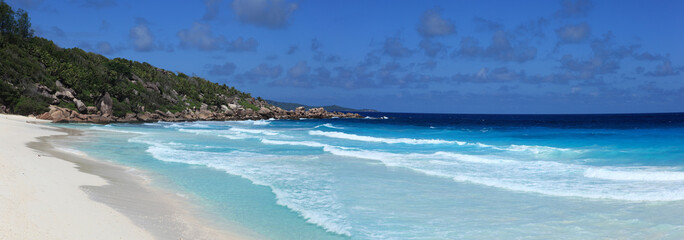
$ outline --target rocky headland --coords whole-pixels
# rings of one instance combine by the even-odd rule
[[[361,118],[362,116],[356,113],[327,112],[322,108],[309,109],[305,111],[303,106],[293,111],[289,111],[273,106],[264,106],[258,111],[242,108],[233,104],[228,104],[232,106],[221,105],[220,109],[215,106],[210,108],[206,105],[202,105],[199,109],[187,109],[183,111],[174,113],[157,110],[153,112],[129,113],[122,117],[113,116],[109,113],[100,110],[88,112],[81,112],[70,109],[52,105],[49,107],[50,111],[36,116],[36,118],[56,122],[97,123],[121,123],[150,122],[165,121],[169,122],[188,121],[219,121],[242,120],[279,119],[284,119],[299,120],[305,118],[316,119],[339,118]]]
[[[76,91],[66,87],[58,80],[56,85],[58,89],[54,90],[38,84],[36,87],[41,95],[51,99],[51,104],[48,111],[41,114],[35,115],[36,118],[56,122],[102,123],[127,122],[146,122],[167,121],[171,122],[184,121],[219,121],[242,120],[277,119],[289,119],[296,120],[306,118],[318,119],[329,118],[361,118],[361,115],[354,113],[328,112],[323,108],[313,108],[306,110],[304,106],[299,107],[294,110],[285,110],[269,104],[265,101],[251,98],[246,99],[248,107],[241,105],[238,98],[224,97],[226,103],[216,106],[212,106],[202,103],[199,108],[195,107],[189,107],[184,110],[175,112],[158,110],[146,111],[141,107],[139,112],[130,112],[120,116],[113,115],[113,100],[108,92],[97,100],[95,106],[87,106],[82,101],[75,97]],[[65,103],[73,103],[74,109],[59,106]],[[5,107],[0,105],[0,111],[5,111]],[[172,100],[176,97],[168,97]]]

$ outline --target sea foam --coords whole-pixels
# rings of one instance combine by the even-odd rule
[[[249,138],[251,137],[248,135],[233,131],[223,130],[218,130],[196,129],[187,129],[181,128],[177,131],[182,132],[193,133],[197,135],[209,135],[223,137],[230,139],[237,140]]]
[[[590,168],[585,171],[584,177],[620,181],[684,181],[684,172],[678,171],[658,170],[654,169],[632,168],[629,171],[625,170],[615,170],[615,168],[598,168]]]
[[[237,121],[233,121],[230,123],[245,124],[249,125],[262,126],[269,125],[273,119],[268,119],[270,120],[247,120]]]
[[[123,129],[115,127],[113,127],[110,125],[105,125],[103,126],[93,126],[89,128],[91,129],[101,131],[113,132],[117,133],[134,134],[142,135],[146,134],[146,133],[138,131],[123,130]]]
[[[277,135],[279,134],[275,131],[262,129],[247,129],[243,128],[231,127],[231,128],[227,130],[235,132],[243,133],[260,134],[274,136],[272,135]]]
[[[228,129],[191,129],[181,128],[177,130],[181,132],[194,133],[198,135],[211,135],[223,137],[235,140],[250,138],[257,138],[261,135],[272,136],[280,134],[275,131],[259,129],[248,129],[242,128],[232,127]]]
[[[319,147],[326,147],[331,145],[329,145],[316,142],[306,141],[281,141],[277,140],[261,139],[260,141],[265,144],[278,145],[289,145],[298,146]]]
[[[570,149],[545,146],[512,145],[505,147],[501,147],[477,142],[475,143],[470,143],[463,141],[454,141],[438,139],[423,139],[401,138],[387,138],[359,135],[333,131],[310,130],[308,135],[321,136],[355,141],[372,142],[394,144],[399,144],[399,143],[416,145],[427,144],[456,144],[460,146],[473,146],[483,148],[489,148],[503,151],[524,152],[529,152],[536,155],[556,152],[579,151]]]
[[[330,123],[326,123],[324,124],[318,125],[313,128],[319,128],[324,127],[334,129],[345,129],[342,127],[336,126]]]
[[[337,132],[314,130],[309,131],[309,135],[323,136],[333,138],[344,139],[349,140],[369,142],[375,142],[393,144],[401,143],[408,144],[452,144],[465,145],[467,142],[455,141],[450,141],[438,139],[422,139],[400,138],[383,138],[379,137],[365,136],[341,132]]]
[[[302,165],[293,165],[283,164],[286,160],[281,156],[235,151],[222,153],[214,152],[181,150],[163,143],[138,139],[130,141],[148,144],[147,152],[157,159],[164,161],[200,165],[222,170],[228,173],[246,178],[255,184],[269,187],[276,196],[276,203],[289,208],[300,214],[307,222],[321,226],[327,231],[342,235],[351,236],[351,226],[342,210],[342,206],[336,198],[329,181],[333,181],[326,171]],[[298,157],[290,161],[296,161],[302,158]]]
[[[684,185],[677,182],[655,186],[649,182],[656,181],[684,181],[684,172],[658,171],[645,172],[628,168],[617,168],[613,171],[599,170],[583,165],[562,163],[550,161],[527,161],[507,159],[501,157],[484,155],[480,156],[445,152],[423,153],[409,153],[403,154],[323,145],[324,151],[340,156],[381,161],[385,165],[393,167],[403,167],[434,176],[450,178],[458,182],[469,182],[514,191],[535,193],[554,196],[621,200],[632,201],[671,201],[684,200]],[[605,181],[594,181],[596,177]]]

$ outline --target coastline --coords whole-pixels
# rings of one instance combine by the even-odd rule
[[[145,176],[131,172],[131,168],[73,153],[62,151],[54,147],[51,143],[79,134],[79,130],[63,129],[39,124],[47,121],[20,116],[2,114],[0,118],[0,142],[0,213],[0,239],[87,239],[91,238],[106,239],[251,239],[255,236],[247,230],[232,226],[228,229],[221,229],[202,216],[202,212],[186,199],[164,189],[151,186]]]

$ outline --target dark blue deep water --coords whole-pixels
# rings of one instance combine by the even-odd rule
[[[382,124],[452,127],[499,127],[503,128],[507,127],[514,128],[519,127],[523,128],[530,127],[569,128],[600,128],[623,129],[684,127],[684,113],[627,114],[537,114],[516,115],[512,114],[431,114],[369,112],[371,113],[359,113],[365,116],[376,118],[387,117],[391,121],[382,122]]]

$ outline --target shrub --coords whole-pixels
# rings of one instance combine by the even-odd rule
[[[130,105],[123,102],[118,101],[116,98],[112,98],[113,104],[112,108],[113,112],[113,115],[119,117],[123,117],[127,114],[126,113],[132,112],[130,108]]]
[[[14,107],[14,113],[23,115],[36,114],[40,114],[48,111],[48,105],[45,101],[29,97],[21,96],[18,101]]]
[[[0,104],[7,106],[10,106],[15,104],[18,99],[19,95],[19,93],[15,90],[13,86],[3,81],[0,81]]]
[[[255,111],[258,111],[259,109],[258,107],[243,99],[240,99],[239,102],[239,104],[246,108],[251,109]]]
[[[63,101],[58,104],[59,107],[66,108],[77,111],[77,109],[76,104],[75,104],[72,102],[65,102]]]

